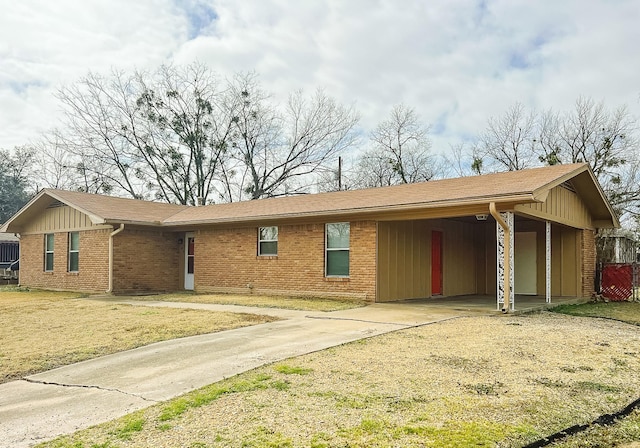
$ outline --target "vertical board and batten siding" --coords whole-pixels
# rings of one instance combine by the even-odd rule
[[[458,221],[438,219],[434,220],[398,221],[378,222],[378,290],[377,301],[382,302],[416,298],[426,298],[431,296],[431,231],[443,231],[442,267],[443,271],[443,295],[450,296],[476,293],[476,233],[474,225]]]
[[[454,220],[441,221],[437,224],[444,230],[443,253],[443,295],[448,296],[453,296],[471,294],[475,294],[477,290],[476,275],[474,229],[475,223],[471,224]]]
[[[586,205],[576,193],[563,186],[557,186],[550,191],[548,196],[544,203],[522,204],[515,206],[515,212],[533,216],[539,218],[548,219],[558,223],[582,229],[591,229],[593,225],[590,213]]]
[[[36,233],[44,233],[92,229],[107,228],[111,228],[111,226],[100,225],[96,225],[91,222],[89,216],[69,206],[55,206],[57,207],[46,208],[37,219],[33,219],[25,228],[23,234]]]
[[[422,298],[431,296],[431,232],[432,228],[427,221],[395,221],[395,222],[378,222],[378,264],[377,268],[378,276],[378,288],[377,301],[382,302],[412,298]]]
[[[568,227],[554,224],[552,228],[552,296],[577,297],[585,294],[581,291],[582,278],[581,270],[582,262],[581,253],[582,249],[581,236],[582,231]],[[484,224],[478,223],[475,231],[476,237],[476,293],[492,295],[496,294],[496,254],[495,221],[488,221]],[[536,264],[537,268],[536,283],[537,294],[542,295],[545,290],[545,267],[546,263],[545,256],[546,251],[545,242],[545,222],[530,220],[517,220],[515,226],[516,232],[536,232]]]

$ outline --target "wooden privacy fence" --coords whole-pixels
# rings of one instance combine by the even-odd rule
[[[598,276],[600,283],[599,293],[606,299],[613,301],[640,300],[640,264],[636,263],[605,263],[600,266]]]

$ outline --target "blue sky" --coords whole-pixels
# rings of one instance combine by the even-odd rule
[[[197,60],[207,63],[223,77],[238,71],[257,70],[265,88],[282,100],[293,90],[323,87],[327,93],[360,110],[363,134],[388,115],[393,105],[402,102],[414,108],[430,127],[435,151],[446,152],[449,146],[482,132],[489,117],[500,115],[516,101],[535,109],[569,110],[579,95],[590,96],[612,108],[626,104],[633,115],[640,118],[640,0],[484,0],[379,0],[105,0],[0,0],[0,148],[7,149],[36,140],[41,132],[57,125],[60,113],[54,94],[59,87],[72,82],[89,71],[106,72],[112,69],[150,68],[166,62],[187,63]]]

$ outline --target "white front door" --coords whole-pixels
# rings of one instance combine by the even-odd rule
[[[515,249],[514,256],[514,294],[537,295],[537,263],[536,232],[516,232],[514,238]]]
[[[185,279],[184,286],[185,290],[194,290],[194,272],[195,250],[195,237],[193,233],[185,233]]]

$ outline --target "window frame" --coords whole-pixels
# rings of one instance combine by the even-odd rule
[[[258,228],[258,244],[257,246],[258,256],[267,257],[273,257],[278,256],[278,247],[279,231],[278,226],[262,226]],[[275,229],[275,239],[264,239],[262,236],[262,229]],[[263,253],[263,243],[275,243],[275,253]]]
[[[79,272],[79,263],[80,241],[80,236],[79,232],[68,232],[68,259],[67,268],[68,272],[75,273]],[[77,263],[76,270],[72,269],[72,254],[76,254],[76,265]],[[73,234],[77,235],[77,248],[73,249],[72,245],[73,241]]]
[[[44,272],[53,272],[55,263],[54,264],[55,256],[55,233],[45,233],[44,236]],[[49,250],[49,239],[51,239],[51,250]],[[49,254],[51,262],[50,267],[48,264],[49,258]]]
[[[350,278],[350,222],[336,222],[334,223],[325,223],[325,278]],[[329,247],[329,227],[333,225],[343,225],[345,224],[347,225],[349,235],[348,240],[348,246],[344,247]],[[347,274],[329,274],[329,252],[347,252]]]

